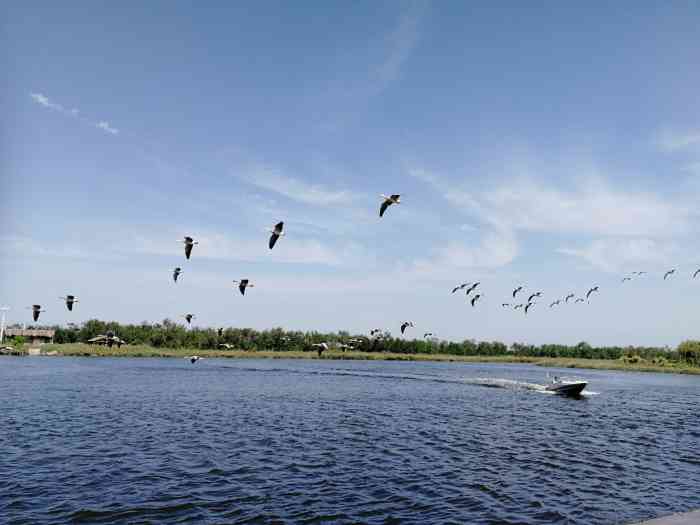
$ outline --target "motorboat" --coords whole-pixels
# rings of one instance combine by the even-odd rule
[[[587,381],[563,378],[555,376],[551,382],[545,386],[545,389],[556,394],[561,395],[574,397],[579,396],[587,385]]]

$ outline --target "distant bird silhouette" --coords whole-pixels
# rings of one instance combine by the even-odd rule
[[[518,286],[518,287],[514,289],[512,293],[512,297],[515,298],[517,294],[518,293],[523,290],[523,286]]]
[[[555,306],[560,304],[562,300],[558,299],[555,301],[554,301],[550,304],[550,308],[554,307]]]
[[[284,229],[284,222],[280,221],[275,225],[273,229],[270,230],[271,236],[269,240],[269,249],[272,249],[275,245],[280,236],[285,236]]]
[[[523,308],[524,306],[525,305],[521,303],[519,304],[518,304],[514,306],[514,310],[516,310],[520,308]]]
[[[623,283],[629,281],[633,280],[632,279],[631,277],[623,277],[621,281]]]
[[[200,356],[194,355],[187,358],[188,359],[189,359],[192,364],[193,364],[200,360],[201,358]]]
[[[239,285],[238,287],[241,294],[241,295],[245,295],[245,292],[246,288],[251,287],[251,288],[255,286],[255,285],[249,282],[249,279],[243,279],[239,281],[238,280],[234,280],[231,282],[236,283],[240,284]]]
[[[455,286],[452,290],[453,295],[456,291],[463,289],[471,284],[472,283],[463,283],[462,284]]]
[[[222,328],[218,328],[217,331],[217,335],[218,337],[222,337],[224,332],[224,329]]]
[[[413,322],[409,321],[408,321],[401,323],[400,330],[403,335],[406,329],[406,328],[410,327],[414,327],[414,326]]]
[[[675,268],[670,270],[665,273],[663,279],[666,280],[667,278],[675,273],[676,269]]]
[[[599,291],[599,287],[597,286],[595,286],[588,290],[588,291],[586,294],[586,299],[589,299],[590,295],[594,292],[598,292]]]
[[[431,332],[426,332],[423,337],[425,338],[432,337],[434,334]]]
[[[68,311],[73,311],[73,307],[75,303],[79,302],[77,298],[73,295],[66,295],[65,297],[61,297],[58,299],[64,300]]]
[[[189,260],[192,252],[193,246],[199,244],[196,240],[195,242],[192,237],[186,236],[185,236],[183,241],[184,245],[185,255],[187,260],[188,259]]]
[[[46,311],[41,309],[41,305],[35,304],[30,307],[29,307],[32,311],[32,317],[34,322],[37,322],[41,313]]]
[[[693,279],[697,277],[700,273],[700,269],[699,269],[695,271],[693,275]]]
[[[538,291],[538,292],[531,294],[528,299],[528,303],[531,303],[533,298],[538,297],[538,298],[541,297],[542,292]]]
[[[476,282],[469,287],[466,292],[466,295],[468,295],[477,288],[480,284],[480,282]]]
[[[568,303],[570,299],[574,298],[575,296],[575,294],[571,293],[565,297],[565,303]]]
[[[394,194],[387,196],[382,194],[381,197],[384,199],[380,207],[379,216],[382,217],[388,207],[394,204],[400,204],[400,194]]]
[[[174,268],[172,276],[173,277],[173,281],[176,283],[180,274],[182,273],[182,269],[179,267],[175,267],[177,268]]]
[[[476,294],[471,300],[471,306],[474,307],[476,303],[481,297],[482,295],[480,294]]]
[[[643,275],[647,273],[646,271],[635,271],[637,272],[632,272],[633,275],[637,275],[639,276]]]
[[[528,302],[524,309],[524,314],[525,312],[526,316],[530,308],[536,304],[537,303]]]
[[[197,317],[192,314],[188,313],[188,314],[183,315],[184,318],[188,324],[188,325],[191,324],[192,319],[194,319]]]
[[[223,348],[229,350],[233,348],[233,345],[226,343],[219,343],[218,346],[219,348]]]
[[[582,298],[577,298],[575,301],[575,303],[581,303],[586,301]]]
[[[321,357],[323,352],[328,350],[329,349],[329,345],[325,342],[320,342],[322,343],[315,343],[311,346],[317,348],[318,357],[320,358]]]
[[[502,303],[502,307],[510,307],[510,303]]]

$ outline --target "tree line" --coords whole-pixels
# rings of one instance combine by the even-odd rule
[[[86,343],[91,338],[112,332],[130,344],[166,348],[220,349],[227,344],[231,349],[248,351],[265,350],[290,351],[310,350],[313,343],[349,344],[358,352],[388,352],[404,354],[445,354],[459,356],[483,356],[516,355],[526,357],[551,357],[597,359],[633,359],[656,360],[661,359],[682,361],[694,365],[700,365],[700,342],[686,341],[676,349],[665,347],[632,347],[610,346],[594,347],[583,341],[573,346],[555,344],[531,345],[516,343],[509,345],[496,341],[476,341],[468,339],[460,342],[455,342],[432,339],[410,339],[393,337],[387,332],[380,333],[373,337],[354,335],[344,331],[333,333],[286,331],[281,328],[260,331],[249,328],[226,328],[221,331],[210,328],[189,328],[167,319],[159,323],[122,324],[115,322],[106,322],[94,319],[79,325],[46,327],[55,330],[54,342],[59,343]]]

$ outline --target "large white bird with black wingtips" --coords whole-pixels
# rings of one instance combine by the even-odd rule
[[[383,199],[382,203],[380,207],[379,216],[382,217],[388,207],[394,204],[400,204],[400,194],[393,194],[389,196],[382,194],[381,196]]]
[[[235,280],[231,281],[234,283],[238,283],[238,287],[241,294],[241,295],[245,295],[245,291],[247,288],[251,288],[255,286],[253,283],[250,283],[249,279],[243,279],[239,281]]]
[[[676,271],[676,269],[675,268],[668,271],[664,274],[663,280],[666,280],[669,276],[673,275]]]
[[[413,322],[409,321],[406,321],[401,324],[400,329],[401,333],[404,334],[406,329],[409,327],[414,327],[414,326]]]
[[[329,350],[329,346],[326,342],[323,342],[319,343],[315,343],[310,346],[317,348],[318,357],[321,357],[323,352]]]
[[[269,241],[269,249],[272,249],[275,245],[277,241],[280,237],[285,235],[284,228],[284,222],[280,220],[273,228],[269,230],[271,234]]]
[[[68,310],[69,311],[73,311],[73,308],[74,304],[79,302],[77,298],[73,295],[67,295],[63,297],[58,298],[64,301]]]
[[[465,288],[470,285],[472,284],[470,283],[462,283],[462,284],[455,286],[452,290],[453,295],[456,291],[457,291]]]
[[[199,243],[198,241],[194,241],[192,237],[188,236],[185,236],[183,241],[178,241],[184,243],[184,248],[186,259],[188,259],[189,261],[192,251],[194,245],[198,245]]]
[[[41,308],[41,305],[35,304],[30,307],[26,307],[32,310],[32,317],[34,322],[37,322],[39,318],[40,314],[41,313],[46,311]]]
[[[468,295],[477,288],[480,284],[480,282],[476,282],[473,284],[467,289],[466,294],[467,295]]]

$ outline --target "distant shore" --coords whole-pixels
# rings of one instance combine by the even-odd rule
[[[330,350],[323,353],[321,360],[368,360],[455,362],[470,363],[512,363],[530,364],[547,367],[615,370],[626,371],[695,374],[700,375],[700,368],[677,362],[667,362],[662,365],[645,361],[629,362],[623,360],[535,357],[513,355],[483,356],[461,356],[445,354],[412,354],[381,352],[367,352]],[[205,358],[264,359],[319,359],[316,351],[275,351],[271,350],[259,351],[177,349],[157,348],[139,345],[130,345],[110,348],[84,344],[54,344],[41,346],[42,355],[95,357],[143,357],[184,358],[195,354]]]

